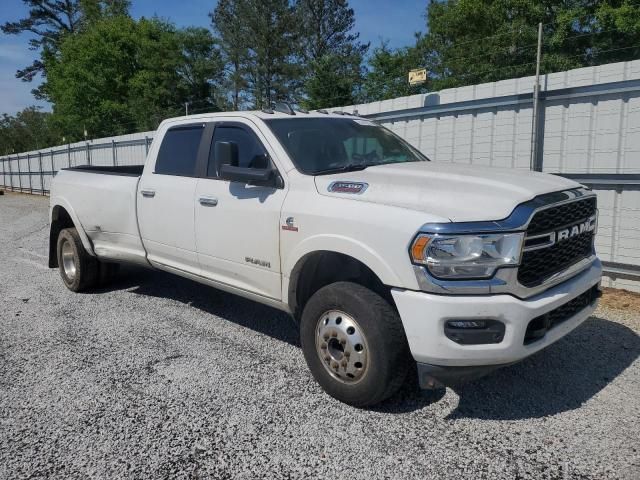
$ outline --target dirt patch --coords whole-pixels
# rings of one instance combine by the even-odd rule
[[[626,290],[605,287],[603,290],[603,296],[600,303],[604,306],[615,309],[640,312],[640,293],[631,292]]]

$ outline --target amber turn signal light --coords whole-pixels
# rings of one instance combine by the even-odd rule
[[[430,238],[423,236],[419,236],[414,242],[411,248],[411,252],[412,260],[417,263],[425,263],[425,255],[426,249],[430,241]]]

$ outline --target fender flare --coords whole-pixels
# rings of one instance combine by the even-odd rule
[[[283,286],[282,290],[285,303],[291,305],[290,290],[290,283],[304,262],[306,257],[310,254],[321,251],[339,253],[351,257],[367,266],[380,280],[384,285],[401,285],[400,279],[385,259],[369,246],[363,243],[348,237],[332,234],[322,234],[307,238],[295,246],[286,259],[283,265]]]
[[[72,206],[62,197],[52,197],[50,200],[49,223],[51,227],[54,208],[58,206],[64,208],[69,215],[79,235],[83,245],[88,254],[95,257],[96,256],[94,251],[93,246]]]

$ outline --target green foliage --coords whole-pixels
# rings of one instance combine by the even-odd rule
[[[230,25],[213,24],[222,37],[221,47],[224,51],[229,45],[233,45],[232,51],[225,51],[225,56],[237,59],[239,62],[232,72],[236,77],[233,84],[241,85],[254,107],[261,108],[269,106],[277,100],[287,98],[300,73],[299,65],[296,61],[296,46],[298,39],[298,33],[296,29],[294,10],[287,0],[237,0],[225,2],[224,8],[234,16]],[[222,6],[218,5],[212,16],[213,21],[229,18],[229,14],[224,15],[218,14]]]
[[[216,40],[210,31],[204,28],[191,27],[176,32],[180,56],[177,68],[177,72],[180,78],[180,88],[183,92],[184,100],[189,103],[192,111],[216,111],[226,107],[226,102],[220,86],[224,78],[224,63],[221,53],[216,47]]]
[[[26,32],[34,36],[29,42],[31,49],[40,51],[41,58],[35,60],[32,64],[17,72],[16,77],[26,81],[32,81],[37,75],[42,74],[46,75],[44,68],[44,59],[57,55],[60,44],[65,36],[74,34],[89,27],[95,22],[102,18],[111,16],[126,15],[130,4],[129,0],[68,0],[62,1],[40,0],[22,0],[29,9],[28,17],[15,21],[5,22],[0,28],[4,34],[18,35]],[[33,91],[37,98],[46,98],[46,85]]]
[[[69,141],[81,139],[85,128],[91,138],[154,128],[162,118],[183,114],[186,102],[190,112],[267,107],[279,100],[295,101],[308,108],[315,109],[392,98],[445,88],[529,75],[534,72],[538,21],[544,24],[542,73],[637,58],[640,53],[640,7],[635,0],[431,0],[427,8],[427,34],[417,35],[414,46],[391,50],[384,42],[368,55],[368,69],[363,66],[370,45],[361,43],[355,28],[355,15],[347,0],[219,0],[210,15],[214,33],[204,28],[177,29],[171,24],[156,18],[135,20],[128,15],[130,0],[23,0],[30,10],[27,17],[1,26],[6,34],[32,33],[31,47],[40,51],[40,58],[33,64],[16,75],[27,81],[43,72],[45,81],[35,94],[53,103],[52,116],[30,108],[13,117],[5,115],[2,121],[2,146],[18,150],[21,140],[34,137],[33,132],[61,132]],[[408,70],[427,67],[428,77],[426,84],[412,88],[408,84]]]
[[[299,42],[301,59],[303,64],[303,82],[302,103],[306,108],[315,109],[356,103],[359,97],[364,75],[363,58],[370,45],[359,43],[359,34],[355,32],[355,15],[346,0],[299,0],[296,4],[296,24],[299,31]]]
[[[154,129],[163,118],[182,114],[185,102],[199,102],[203,108],[216,109],[215,93],[210,79],[215,79],[220,67],[219,56],[215,50],[212,36],[204,29],[190,29],[178,31],[171,25],[158,19],[143,19],[136,21],[126,16],[115,16],[98,21],[88,30],[66,38],[61,45],[59,55],[46,61],[49,94],[54,106],[54,120],[69,138],[81,138],[85,127],[90,137],[113,135],[138,130]]]
[[[421,93],[425,91],[428,85],[412,86],[408,85],[408,72],[412,69],[419,68],[423,61],[417,48],[410,47],[394,50],[383,44],[374,50],[369,60],[370,70],[364,82],[364,97],[366,101],[377,101]]]
[[[640,9],[637,3],[627,0],[612,0],[597,2],[590,0],[547,0],[543,1],[525,0],[449,0],[441,2],[430,2],[427,12],[428,33],[416,44],[423,57],[422,65],[427,67],[434,89],[438,89],[529,75],[535,73],[537,26],[542,21],[544,42],[541,68],[543,73],[637,58],[640,51]]]
[[[355,53],[351,56],[332,54],[328,53],[313,61],[309,65],[309,74],[304,85],[304,90],[306,97],[301,102],[304,107],[310,109],[317,109],[345,105],[351,105],[357,102],[359,92],[358,88],[362,82],[361,54]]]
[[[4,155],[34,150],[60,144],[62,141],[62,137],[51,122],[51,114],[40,111],[39,107],[32,106],[25,109],[14,116],[3,114],[0,118],[0,155]]]
[[[362,61],[368,46],[358,42],[358,34],[352,31],[355,23],[353,11],[345,0],[299,0],[292,4],[289,0],[220,0],[211,15],[213,28],[219,38],[219,46],[226,66],[224,80],[228,88],[231,108],[238,109],[248,105],[258,108],[269,106],[279,100],[298,101],[308,107],[317,108],[353,102],[359,90],[363,74]]]
[[[219,0],[215,9],[210,14],[212,25],[217,36],[217,42],[220,48],[221,57],[225,66],[223,76],[224,87],[229,93],[230,105],[233,110],[239,110],[244,103],[243,92],[246,86],[244,75],[244,69],[248,50],[246,46],[247,37],[240,12],[242,4],[234,0]]]

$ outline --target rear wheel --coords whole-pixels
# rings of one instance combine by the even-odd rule
[[[99,277],[99,263],[97,259],[88,254],[84,247],[77,231],[75,228],[68,228],[60,231],[57,244],[57,255],[60,274],[63,281],[66,287],[75,292],[79,292],[86,291],[97,286]]]
[[[304,308],[300,327],[302,348],[308,365],[314,377],[327,393],[345,403],[358,407],[371,406],[393,396],[403,383],[410,365],[410,358],[406,339],[400,318],[391,305],[376,293],[360,285],[349,282],[337,282],[321,289],[312,296]]]

